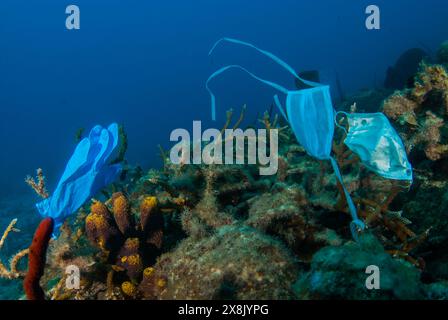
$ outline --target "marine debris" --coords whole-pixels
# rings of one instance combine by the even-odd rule
[[[383,107],[384,113],[389,117],[396,122],[398,129],[404,140],[410,156],[415,158],[422,157],[434,161],[440,160],[448,155],[448,141],[443,133],[444,129],[445,120],[448,115],[448,75],[446,69],[441,65],[434,65],[422,64],[421,69],[417,75],[415,81],[415,88],[396,92],[384,102]]]
[[[152,169],[130,185],[125,181],[115,184],[115,191],[126,185],[126,192],[114,193],[107,201],[94,201],[88,213],[80,213],[76,222],[64,226],[59,237],[50,245],[45,283],[60,283],[64,280],[63,267],[74,262],[83,266],[83,281],[79,290],[71,290],[56,285],[49,289],[55,299],[292,299],[303,296],[292,286],[299,279],[306,279],[305,271],[319,252],[325,248],[341,248],[343,255],[352,241],[348,223],[350,215],[329,163],[313,159],[298,145],[290,128],[286,126],[280,135],[279,168],[276,176],[259,176],[258,165],[173,165],[166,156],[164,167],[159,170]],[[378,251],[393,260],[397,259],[418,275],[425,266],[419,256],[415,256],[415,248],[425,240],[409,229],[409,221],[392,204],[403,190],[403,186],[380,177],[365,169],[355,155],[343,144],[336,144],[333,149],[342,171],[347,188],[352,195],[360,216],[368,224],[366,234],[372,234],[380,244]],[[267,128],[273,125],[272,120],[265,116],[260,122]],[[148,224],[147,211],[150,217],[158,217]],[[153,232],[143,232],[149,226]],[[391,295],[396,298],[405,296]]]
[[[437,52],[437,63],[447,66],[448,64],[448,41],[446,41],[442,43]]]
[[[402,89],[408,86],[413,86],[413,79],[415,75],[418,70],[420,63],[425,60],[429,59],[429,55],[423,49],[417,48],[411,48],[401,54],[394,66],[388,68],[385,81],[383,86],[388,89]]]
[[[26,181],[36,192],[44,198],[41,202],[37,203],[36,206],[40,214],[43,218],[50,217],[54,220],[55,226],[55,234],[59,232],[59,228],[68,217],[75,213],[81,206],[98,192],[110,184],[118,178],[122,170],[121,162],[112,164],[108,163],[110,157],[112,156],[118,145],[120,140],[120,131],[117,124],[113,123],[109,127],[104,128],[99,125],[96,126],[90,131],[89,136],[79,142],[73,154],[69,160],[54,192],[49,196],[45,189],[45,183],[41,168],[38,171],[38,184],[32,178],[27,178]],[[119,156],[123,158],[126,147],[125,145]],[[123,129],[121,130],[121,136],[125,137]]]

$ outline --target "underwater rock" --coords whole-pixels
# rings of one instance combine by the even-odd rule
[[[359,159],[343,143],[343,129],[336,132],[333,153],[340,167],[344,182],[357,207],[359,216],[377,239],[365,248],[353,243],[349,227],[350,213],[329,161],[319,161],[306,154],[305,149],[298,145],[291,128],[283,127],[279,136],[281,143],[279,150],[279,173],[272,176],[259,176],[257,165],[249,166],[234,165],[222,166],[174,166],[166,157],[162,170],[153,169],[130,182],[114,186],[114,194],[106,201],[93,206],[88,218],[81,211],[78,217],[81,222],[75,224],[83,230],[68,253],[60,252],[68,257],[60,265],[77,258],[82,263],[87,263],[83,255],[90,250],[94,263],[86,268],[81,289],[75,294],[62,288],[55,297],[85,299],[275,299],[343,297],[346,292],[349,299],[360,293],[360,298],[410,298],[421,293],[420,270],[436,270],[437,278],[429,278],[425,271],[421,274],[429,282],[444,280],[443,259],[435,259],[424,250],[443,247],[431,247],[436,241],[424,242],[433,233],[419,226],[434,223],[436,217],[424,212],[428,198],[421,202],[421,207],[412,205],[411,196],[422,181],[420,175],[409,193],[405,193],[407,185],[382,178],[363,166]],[[380,263],[385,269],[385,294],[366,293],[363,286],[366,278],[364,262]],[[114,229],[114,236],[108,240],[110,251],[100,245],[100,236],[110,229]],[[265,113],[260,122],[268,128],[279,126],[277,121]],[[91,216],[101,217],[108,227],[98,232]],[[418,107],[399,105],[402,109],[414,111],[419,116],[419,101],[408,99],[404,100],[414,102]],[[395,127],[402,113],[401,108],[389,113]],[[347,283],[336,288],[332,286],[333,276],[342,277]],[[400,133],[413,129],[407,121]],[[355,287],[354,293],[347,293],[350,285]],[[390,275],[392,269],[399,273],[395,278]],[[296,292],[291,288],[298,278]],[[389,284],[402,279],[404,284]],[[439,180],[440,192],[445,187]],[[433,201],[442,210],[443,204]],[[72,234],[78,237],[80,228]],[[401,289],[406,286],[413,290]]]
[[[251,200],[248,219],[244,222],[248,225],[268,234],[278,237],[284,241],[302,261],[309,261],[315,252],[321,248],[328,245],[339,245],[343,242],[336,233],[319,225],[304,212],[307,208],[308,203],[305,192],[299,188],[288,188],[276,193],[265,193]]]
[[[425,254],[425,267],[424,274],[426,278],[432,280],[448,279],[448,252],[446,244],[448,240],[448,182],[446,178],[446,174],[439,177],[427,175],[427,169],[421,172],[417,172],[414,184],[409,194],[403,194],[399,200],[404,203],[403,209],[407,216],[413,223],[414,227],[417,232],[422,232],[429,229],[427,241],[417,250]]]
[[[429,300],[448,300],[448,281],[439,281],[441,282],[436,282],[425,286],[425,294]]]
[[[231,226],[225,226],[218,229],[213,236],[197,240],[193,238],[189,238],[181,242],[175,250],[161,256],[154,267],[154,271],[147,270],[147,277],[154,277],[156,286],[144,286],[148,292],[144,294],[148,298],[155,296],[160,299],[289,299],[293,297],[291,286],[298,271],[293,258],[280,242],[249,227]]]
[[[384,87],[388,89],[403,89],[408,86],[412,86],[414,76],[418,70],[420,63],[429,56],[424,50],[417,48],[413,48],[404,52],[399,58],[393,67],[389,67],[387,71],[386,78],[384,83]]]
[[[375,237],[369,234],[365,234],[360,237],[359,243],[350,242],[341,247],[325,247],[316,253],[311,264],[311,271],[297,281],[295,289],[299,299],[340,299],[357,300],[414,299],[423,299],[423,287],[420,281],[420,272],[410,264],[402,260],[398,260],[386,253],[381,245]],[[367,276],[366,268],[371,265],[379,266],[380,274],[380,290],[368,290],[365,284]]]
[[[444,65],[448,65],[448,41],[446,41],[442,43],[438,50],[437,55],[437,62]]]
[[[385,98],[387,98],[393,91],[386,89],[370,89],[368,90],[362,90],[356,93],[345,97],[341,103],[337,105],[337,110],[349,112],[358,112],[373,113],[379,111]],[[356,106],[356,110],[350,110],[355,104]]]

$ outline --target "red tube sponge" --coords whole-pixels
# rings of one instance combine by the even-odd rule
[[[40,279],[43,275],[46,261],[46,254],[49,242],[50,241],[54,226],[54,222],[52,218],[45,218],[39,225],[35,232],[31,246],[29,248],[29,254],[28,271],[23,283],[25,293],[28,300],[45,300],[45,294],[39,283]]]

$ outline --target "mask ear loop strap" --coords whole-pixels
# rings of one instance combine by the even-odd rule
[[[274,100],[275,104],[279,110],[281,114],[288,123],[289,123],[289,118],[288,120],[287,114],[282,106],[278,97],[278,95],[274,95]]]
[[[215,96],[209,87],[209,82],[214,78],[224,72],[230,69],[239,69],[245,72],[255,79],[267,85],[272,87],[277,90],[286,94],[288,94],[288,90],[280,85],[270,81],[261,78],[257,76],[243,67],[239,65],[229,65],[219,69],[212,74],[206,81],[206,88],[210,95],[211,99],[211,104],[212,118],[214,122],[216,119],[216,100]],[[280,109],[283,115],[286,116],[280,105],[277,105]]]
[[[347,129],[339,124],[337,120],[338,115],[341,114],[345,115],[348,119],[348,113],[347,113],[343,111],[339,111],[335,113],[334,120],[335,125],[344,131],[346,135],[348,134]]]
[[[312,87],[316,87],[321,86],[321,84],[303,79],[297,73],[292,67],[283,60],[270,52],[259,48],[250,43],[236,39],[225,37],[223,37],[214,44],[209,52],[209,56],[213,53],[215,49],[220,43],[225,41],[228,42],[249,47],[253,49],[266,56],[282,67],[295,77],[307,85]]]
[[[365,224],[359,219],[357,215],[357,211],[355,206],[350,195],[345,186],[337,163],[335,159],[332,157],[330,157],[331,163],[336,176],[343,189],[350,213],[352,217],[352,221],[350,224],[350,228],[352,235],[356,242],[357,240],[358,242],[358,230],[362,230],[361,231],[365,229]]]

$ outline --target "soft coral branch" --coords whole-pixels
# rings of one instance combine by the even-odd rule
[[[16,279],[24,276],[23,272],[18,271],[17,266],[19,262],[22,258],[28,254],[28,248],[19,252],[10,259],[9,264],[9,270],[0,260],[0,278],[12,279]],[[0,240],[0,250],[1,250],[8,236],[12,232],[16,232],[20,231],[14,228],[17,222],[17,219],[13,219],[8,226],[2,236]]]
[[[25,177],[25,181],[38,195],[44,199],[48,198],[50,196],[49,195],[46,189],[45,182],[45,176],[43,175],[43,171],[40,167],[37,170],[37,181],[33,178],[30,176]]]

